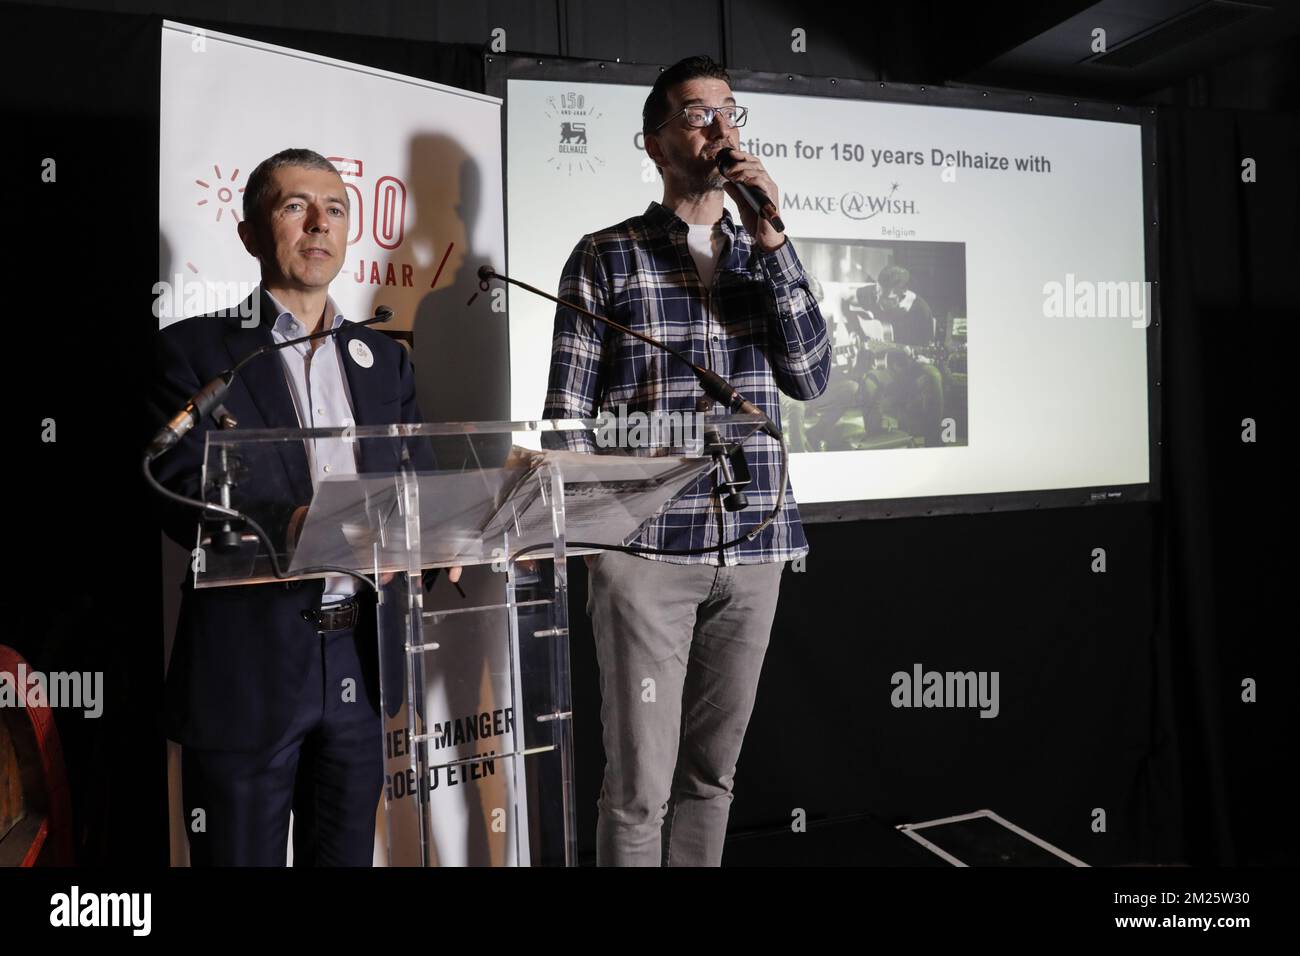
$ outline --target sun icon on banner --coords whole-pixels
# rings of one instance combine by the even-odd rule
[[[218,183],[215,194],[216,204],[216,221],[221,221],[223,214],[227,209],[235,221],[239,222],[239,216],[234,201],[236,193],[243,194],[244,187],[233,188],[238,178],[240,170],[236,168],[232,173],[229,179],[229,186],[220,182],[223,178],[219,167],[214,165],[215,178]],[[209,190],[215,188],[210,184],[200,179],[196,179],[195,183],[204,189]],[[213,200],[209,195],[197,201],[197,205],[202,206],[208,204]]]

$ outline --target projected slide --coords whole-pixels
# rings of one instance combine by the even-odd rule
[[[800,504],[1082,489],[1132,489],[1150,481],[1147,334],[1151,303],[1145,264],[1141,127],[1135,123],[737,90],[738,103],[751,109],[740,147],[761,157],[781,191],[781,213],[834,340],[834,368],[826,394],[808,403],[782,399],[782,420],[792,454],[791,479]],[[639,121],[648,86],[511,79],[506,83],[508,252],[511,274],[554,291],[567,256],[581,236],[640,214],[662,194],[659,176],[642,148]],[[547,303],[512,290],[510,297],[512,407],[515,418],[536,417],[543,406],[554,311]]]

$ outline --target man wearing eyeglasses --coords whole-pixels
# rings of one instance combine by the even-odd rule
[[[775,506],[780,475],[779,445],[767,435],[754,435],[743,444],[752,477],[744,510],[726,511],[710,473],[648,525],[632,544],[659,552],[642,556],[607,550],[589,561],[589,603],[601,675],[603,739],[606,759],[597,833],[597,865],[719,865],[736,771],[775,611],[783,564],[809,550],[789,488],[780,516],[752,541],[717,550],[757,526]],[[644,105],[644,147],[663,177],[663,197],[641,215],[582,238],[566,263],[558,296],[674,346],[699,365],[713,369],[780,424],[779,391],[802,401],[818,397],[827,386],[831,354],[825,323],[791,242],[753,212],[734,184],[760,188],[779,208],[780,192],[759,159],[736,148],[748,111],[735,100],[726,71],[707,57],[692,57],[661,72]],[[692,372],[676,359],[560,305],[557,314],[544,418],[595,418],[601,413],[692,413],[702,395]],[[721,148],[731,147],[739,161],[723,176],[715,161]],[[597,451],[587,433],[570,433],[578,450]],[[740,211],[739,224],[723,206],[729,194]]]

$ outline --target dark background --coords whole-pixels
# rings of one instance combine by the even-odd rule
[[[36,453],[10,461],[9,495],[25,521],[15,522],[7,642],[40,670],[104,670],[108,701],[99,721],[58,713],[74,795],[81,863],[163,865],[168,861],[163,737],[157,719],[163,677],[161,555],[138,470],[141,404],[154,319],[149,311],[157,268],[158,15],[480,91],[483,53],[494,27],[506,28],[508,52],[665,64],[702,51],[737,69],[1060,93],[1159,107],[1162,335],[1163,500],[1151,503],[813,525],[806,572],[787,572],[758,702],[738,772],[728,862],[932,864],[890,827],[988,807],[1091,864],[1296,862],[1286,767],[1294,750],[1295,651],[1280,592],[1288,507],[1280,499],[1280,407],[1297,307],[1297,47],[1295,4],[1010,2],[957,8],[936,2],[828,5],[722,2],[275,3],[146,1],[2,6],[5,184],[12,193],[6,345],[15,362],[3,386]],[[601,763],[595,663],[582,609],[583,565],[572,563],[574,677],[581,847],[590,854]],[[917,662],[929,669],[1001,671],[1002,714],[992,721],[971,711],[891,709],[889,675]],[[1086,62],[1095,26],[1108,29],[1110,62]],[[40,182],[43,158],[58,159],[58,185]],[[1243,418],[1261,426],[1258,444],[1240,441]],[[792,28],[807,30],[807,54],[789,50]],[[42,419],[57,420],[57,443],[37,439]],[[795,808],[808,812],[810,832],[789,832]],[[1242,158],[1257,160],[1258,182],[1241,182]],[[1089,571],[1095,547],[1107,549],[1107,573]],[[1241,681],[1258,681],[1258,703],[1241,702]],[[1106,810],[1107,832],[1091,831],[1093,808]]]

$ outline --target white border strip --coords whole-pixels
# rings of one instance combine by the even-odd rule
[[[984,809],[972,813],[962,814],[914,824],[899,824],[896,829],[926,847],[939,856],[955,866],[964,867],[969,865],[914,832],[921,829],[981,818],[988,818],[1032,843],[1075,866],[1086,868],[1090,866],[1084,862],[1001,817],[991,810]]]
[[[916,824],[905,824],[899,825],[899,829],[920,829],[933,826],[944,825],[951,823],[960,822],[969,820],[984,816],[992,811],[976,811],[976,812],[942,818],[930,821],[926,821]]]
[[[369,67],[363,65],[321,56],[303,51],[257,41],[164,19],[162,24],[163,32],[170,30],[192,37],[196,32],[202,34],[205,38],[218,40],[234,45],[306,60],[315,63],[386,79],[500,106],[503,102],[500,98]]]
[[[905,835],[919,843],[954,866],[964,868],[968,865],[946,851],[909,829],[912,825],[905,824],[898,827]]]
[[[1011,823],[990,810],[985,810],[980,812],[1035,844],[1069,862],[1076,867],[1088,867],[1089,865],[1023,829]]]

